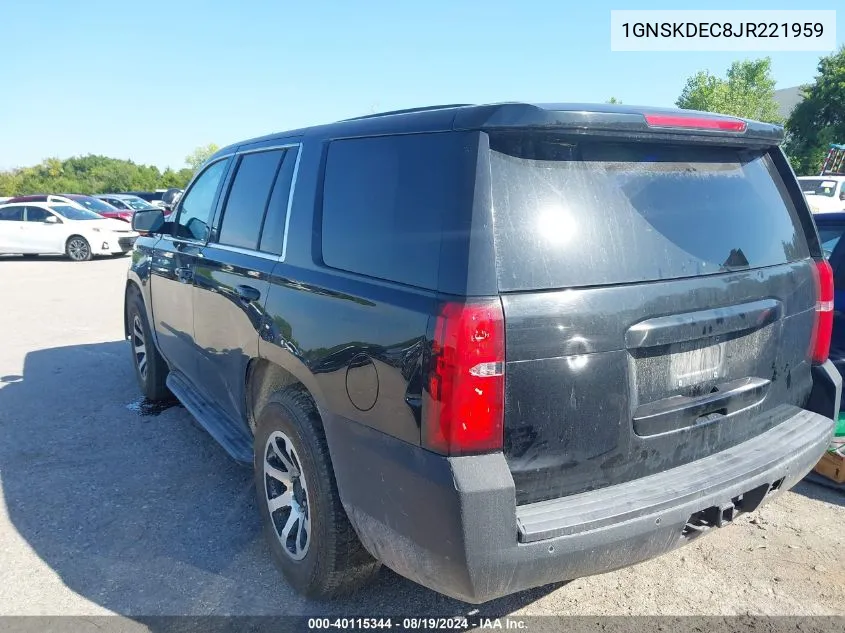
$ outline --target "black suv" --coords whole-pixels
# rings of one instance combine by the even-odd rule
[[[382,563],[418,583],[468,602],[481,602],[526,588],[630,565],[682,545],[797,483],[829,445],[842,379],[828,360],[833,282],[803,195],[780,148],[781,127],[701,113],[604,105],[508,105],[444,106],[382,114],[259,138],[221,149],[198,172],[167,223],[159,211],[137,212],[132,223],[140,231],[126,288],[125,318],[139,385],[152,400],[175,395],[235,459],[253,463],[259,505],[273,557],[294,587],[308,595],[327,596],[352,589],[370,578]]]

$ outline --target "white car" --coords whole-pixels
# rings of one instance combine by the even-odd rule
[[[105,218],[82,207],[58,203],[25,202],[0,205],[0,254],[19,254],[26,255],[49,254],[65,254],[73,261],[86,261],[97,255],[121,255],[131,251],[138,235],[126,222]]]
[[[807,176],[798,178],[799,183],[812,212],[819,213],[845,211],[845,176],[837,175],[829,176]]]

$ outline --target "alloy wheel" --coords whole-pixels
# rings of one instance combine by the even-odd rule
[[[132,328],[131,341],[133,348],[136,365],[142,380],[146,381],[147,373],[147,354],[143,326],[139,315],[135,314],[133,319]]]
[[[272,526],[284,552],[294,560],[302,560],[307,553],[310,543],[310,517],[311,511],[306,480],[302,471],[301,462],[290,438],[282,431],[275,431],[268,437],[264,453],[264,485],[265,498],[270,514]]]
[[[89,258],[90,252],[90,248],[86,241],[78,238],[70,241],[68,245],[68,253],[71,258],[77,261],[83,261]]]

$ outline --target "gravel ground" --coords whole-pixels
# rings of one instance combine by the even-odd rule
[[[119,613],[126,616],[181,614],[462,614],[473,609],[384,571],[375,585],[345,601],[320,604],[295,595],[269,561],[253,499],[250,472],[232,462],[180,406],[150,412],[140,405],[121,324],[125,259],[73,263],[51,258],[28,261],[0,257],[0,487],[0,615]],[[845,494],[804,482],[757,512],[676,552],[631,568],[501,599],[480,607],[481,614],[683,615],[778,614],[845,614]]]

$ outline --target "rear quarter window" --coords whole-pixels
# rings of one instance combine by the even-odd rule
[[[810,256],[796,211],[769,156],[763,151],[697,146],[594,142],[542,134],[501,134],[490,135],[490,158],[498,281],[502,291],[630,283],[715,274],[722,272],[777,265]]]
[[[330,143],[326,160],[322,207],[322,259],[328,267],[428,289],[437,287],[443,220],[447,215],[460,213],[469,203],[460,193],[465,172],[461,167],[470,156],[464,149],[467,137],[464,133],[432,133],[398,136],[337,140]]]

